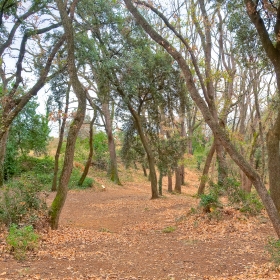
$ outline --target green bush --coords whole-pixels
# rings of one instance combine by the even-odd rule
[[[229,204],[237,206],[240,210],[240,211],[250,215],[256,215],[260,213],[263,208],[262,204],[255,193],[248,193],[241,189],[240,182],[234,178],[228,177],[223,185],[215,184],[212,182],[210,182],[210,197],[206,198],[202,197],[202,199],[206,201],[203,202],[206,206],[208,202],[210,204],[215,202],[215,197],[219,198],[218,197],[225,194],[228,198]],[[206,210],[206,213],[209,208],[209,206]],[[210,202],[212,198],[213,202]]]
[[[69,189],[84,189],[89,188],[93,186],[94,180],[92,178],[86,177],[81,187],[80,185],[79,187],[78,183],[80,179],[81,175],[81,173],[79,169],[75,168],[73,168],[70,179],[69,184]]]
[[[271,238],[266,246],[266,250],[267,250],[271,257],[271,261],[275,263],[276,265],[280,265],[280,240],[277,240],[273,238]]]
[[[31,171],[35,172],[37,174],[41,174],[52,173],[54,168],[54,162],[53,158],[49,157],[39,158],[27,156],[23,156],[19,158],[20,173]]]
[[[211,193],[211,192],[208,194],[202,194],[200,197],[200,205],[203,209],[203,211],[207,213],[211,212],[211,209],[215,209],[221,206],[221,202],[220,204],[218,197],[215,193]]]
[[[25,259],[27,251],[36,249],[38,247],[39,243],[39,235],[35,233],[33,228],[31,225],[20,228],[16,227],[18,226],[14,224],[12,224],[9,229],[9,233],[6,239],[7,243],[10,247],[13,252],[16,259],[21,260]]]
[[[242,202],[242,206],[240,209],[241,212],[247,213],[251,215],[258,215],[264,207],[263,206],[263,205],[255,193],[250,193],[245,195],[245,199]]]
[[[94,180],[92,178],[86,177],[82,185],[82,186],[79,187],[83,189],[90,188],[93,186]]]
[[[31,224],[35,225],[42,217],[46,217],[47,208],[46,204],[43,200],[39,195],[39,190],[34,185],[30,184],[28,186],[20,182],[13,181],[7,186],[1,190],[2,193],[0,197],[0,222],[8,226],[12,224],[22,224],[26,225]]]

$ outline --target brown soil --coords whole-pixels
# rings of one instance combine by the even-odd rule
[[[272,227],[265,214],[249,218],[233,209],[224,208],[219,216],[196,213],[192,213],[197,208],[198,200],[193,197],[197,189],[198,178],[195,173],[188,171],[187,176],[188,186],[183,187],[183,195],[174,195],[164,192],[164,198],[156,200],[150,200],[150,184],[142,179],[142,183],[126,182],[123,187],[107,186],[105,191],[97,191],[93,189],[77,191],[70,191],[61,218],[59,230],[45,232],[42,236],[40,250],[32,254],[23,262],[16,261],[5,249],[4,234],[0,235],[0,279],[132,279],[170,279],[182,280],[193,279],[280,279],[280,274],[269,263],[269,258],[264,249],[266,243],[269,236],[274,236]],[[52,193],[47,201],[51,202],[54,195]]]

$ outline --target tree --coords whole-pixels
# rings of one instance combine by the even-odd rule
[[[62,65],[53,63],[59,50],[63,45],[65,38],[62,33],[57,36],[57,28],[62,24],[56,22],[53,17],[54,7],[47,2],[48,1],[34,1],[22,2],[19,6],[17,1],[1,1],[0,6],[0,54],[1,58],[0,63],[0,77],[1,81],[0,104],[0,185],[3,185],[3,166],[6,148],[6,142],[8,138],[9,129],[14,119],[29,101],[45,84],[49,80],[64,68]],[[31,81],[26,73],[32,73],[33,80]],[[43,21],[39,20],[41,16],[45,17]],[[15,61],[15,68],[10,61]]]
[[[68,71],[70,79],[70,82],[77,97],[78,101],[78,107],[74,118],[71,124],[68,135],[67,140],[65,153],[64,162],[62,170],[59,181],[58,189],[49,211],[50,223],[52,229],[57,229],[59,220],[60,214],[65,203],[68,191],[68,185],[73,166],[73,162],[75,145],[79,130],[83,123],[85,115],[86,107],[86,92],[78,78],[77,71],[75,64],[75,56],[74,35],[74,31],[72,23],[73,18],[75,9],[77,3],[74,1],[70,7],[70,19],[65,8],[63,1],[57,0],[56,2],[61,18],[66,36],[67,44],[67,53]]]
[[[8,141],[11,143],[12,142],[15,148],[20,150],[22,154],[27,155],[31,150],[37,153],[42,153],[46,152],[46,148],[48,143],[49,137],[50,128],[48,126],[48,120],[47,116],[43,116],[36,113],[36,110],[39,105],[35,100],[30,100],[20,113],[14,120],[10,129]]]
[[[4,177],[6,181],[8,179],[16,173],[17,158],[19,154],[23,155],[27,155],[30,151],[34,151],[36,153],[45,153],[47,146],[49,138],[49,134],[50,130],[48,126],[48,121],[47,117],[36,113],[36,109],[39,105],[34,97],[25,107],[20,113],[14,120],[10,128],[9,133],[9,137],[7,143],[7,149],[5,157],[4,166]]]

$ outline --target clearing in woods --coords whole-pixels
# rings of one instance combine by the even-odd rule
[[[247,217],[236,210],[223,208],[221,216],[210,219],[206,214],[193,213],[199,202],[193,195],[197,192],[198,176],[195,172],[188,170],[186,174],[188,186],[183,187],[183,194],[179,195],[170,194],[164,191],[164,197],[157,200],[150,200],[150,184],[145,180],[133,180],[134,173],[122,186],[106,186],[106,191],[98,191],[93,189],[70,191],[61,217],[59,231],[46,231],[42,236],[40,249],[31,255],[23,262],[17,262],[9,253],[4,251],[4,233],[0,234],[0,279],[134,279],[142,280],[147,279],[177,280],[190,279],[280,279],[280,274],[269,262],[269,258],[264,248],[270,235],[275,237],[271,224],[265,213],[256,217]],[[50,194],[48,202],[52,201],[54,194]],[[103,180],[99,184],[105,184]]]

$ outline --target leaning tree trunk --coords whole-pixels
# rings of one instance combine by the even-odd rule
[[[148,176],[147,173],[146,167],[144,163],[141,164],[144,176],[147,177]]]
[[[59,159],[63,142],[64,134],[66,123],[67,116],[68,112],[69,98],[70,84],[69,86],[66,95],[66,102],[63,120],[60,128],[59,139],[59,140],[56,152],[55,157],[54,169],[52,186],[51,191],[56,191],[57,189],[58,174],[59,168]]]
[[[204,194],[206,183],[208,180],[208,175],[212,160],[213,157],[215,152],[215,140],[212,144],[212,145],[206,159],[205,164],[202,175],[200,180],[200,184],[198,190],[198,195]]]
[[[6,152],[7,140],[8,142],[9,128],[4,134],[0,142],[0,187],[2,187],[4,183],[4,176],[5,178],[4,169],[4,165]]]
[[[74,153],[75,149],[75,145],[79,130],[83,123],[86,109],[86,93],[81,84],[78,78],[77,71],[75,64],[75,57],[74,52],[75,48],[74,43],[74,33],[72,24],[72,20],[69,18],[63,2],[62,0],[56,0],[59,11],[62,21],[63,26],[66,36],[68,57],[67,58],[68,66],[68,70],[70,78],[70,82],[76,95],[78,99],[78,108],[73,121],[70,126],[66,147],[63,167],[61,175],[59,181],[58,189],[55,197],[51,205],[49,212],[50,225],[52,229],[58,229],[59,218],[67,196],[68,190],[68,185],[70,178],[73,166]],[[75,6],[70,6],[71,17],[73,17]]]
[[[140,117],[135,111],[129,103],[128,107],[134,119],[136,126],[136,128],[140,137],[142,143],[146,153],[150,171],[149,173],[149,177],[151,184],[152,199],[154,199],[159,198],[157,184],[157,178],[155,165],[155,161],[152,150],[151,149],[143,130]]]
[[[103,103],[102,106],[102,110],[105,120],[105,128],[107,135],[108,139],[108,143],[110,158],[108,173],[110,180],[119,185],[121,185],[121,183],[118,174],[117,158],[116,153],[114,138],[113,133],[111,115],[110,117],[109,104],[107,103]]]
[[[93,125],[96,119],[96,113],[95,113],[90,123],[89,140],[89,153],[87,161],[85,165],[84,170],[81,177],[80,178],[77,185],[82,186],[83,183],[87,175],[92,162],[93,152],[94,152],[93,143]]]

